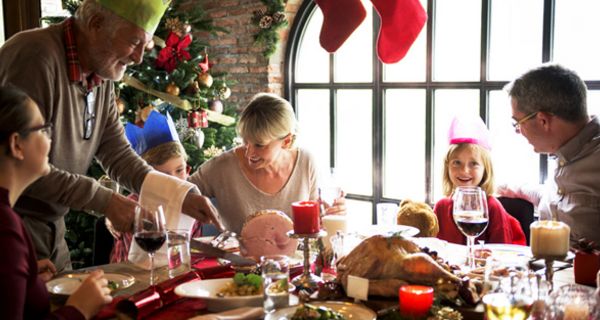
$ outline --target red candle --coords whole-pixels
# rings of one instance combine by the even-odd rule
[[[292,203],[292,209],[294,224],[294,233],[299,234],[311,234],[318,233],[320,229],[319,205],[317,201],[301,201]]]
[[[433,287],[414,285],[406,285],[399,288],[399,306],[401,314],[409,316],[422,317],[427,315],[433,303]]]

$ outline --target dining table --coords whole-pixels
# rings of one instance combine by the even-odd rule
[[[141,293],[153,290],[149,285],[150,271],[125,261],[124,263],[114,263],[90,267],[73,271],[77,273],[84,273],[96,269],[102,269],[106,273],[113,273],[131,275],[135,280],[132,285],[113,291],[113,302],[103,308],[96,317],[96,319],[128,319],[127,315],[119,312],[116,307],[124,300],[130,299]],[[201,298],[190,298],[174,296],[174,292],[170,292],[171,296],[167,302],[159,306],[154,306],[152,312],[143,317],[146,319],[168,319],[172,320],[187,319],[197,316],[210,313],[206,308],[205,304]],[[199,256],[192,254],[192,270],[202,279],[223,278],[232,277],[235,271],[221,261],[211,257]],[[554,282],[555,288],[568,284],[575,283],[573,266],[567,262],[555,265]],[[376,313],[398,306],[397,298],[386,298],[370,297],[367,301],[358,302],[371,309]],[[481,303],[474,307],[453,307],[460,312],[465,320],[484,320],[484,308]],[[155,269],[155,274],[158,278],[158,286],[169,281],[168,270],[166,266]],[[54,299],[52,303],[56,305],[62,303]],[[342,300],[347,302],[352,300],[347,298]],[[457,248],[452,245],[453,251]]]

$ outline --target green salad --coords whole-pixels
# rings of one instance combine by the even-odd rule
[[[295,311],[294,315],[292,316],[291,320],[345,320],[346,318],[341,314],[329,308],[322,306],[316,306],[308,304],[303,304],[302,306],[298,307]]]

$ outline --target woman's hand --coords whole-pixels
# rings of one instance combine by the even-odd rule
[[[345,192],[341,191],[340,193],[340,197],[334,200],[333,205],[329,206],[325,203],[325,208],[326,206],[325,213],[327,215],[346,215],[345,194]]]
[[[83,314],[86,319],[91,319],[100,309],[104,305],[111,302],[113,298],[110,294],[111,290],[107,287],[108,281],[104,276],[104,272],[101,270],[96,270],[91,272],[87,278],[82,282],[80,286],[69,298],[65,304],[75,307]]]
[[[44,259],[42,260],[38,260],[37,263],[38,273],[38,277],[44,282],[46,282],[53,278],[57,271],[55,265],[48,259]]]

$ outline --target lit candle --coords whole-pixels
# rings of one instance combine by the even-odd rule
[[[433,303],[434,291],[432,287],[415,285],[406,285],[399,288],[399,307],[402,315],[422,317],[427,315]]]
[[[547,220],[533,222],[530,226],[530,241],[532,253],[535,257],[542,258],[546,257],[560,259],[565,257],[569,249],[569,243],[570,227],[563,222]]]
[[[292,209],[294,224],[294,233],[299,234],[311,234],[318,233],[320,229],[319,203],[315,201],[301,201],[292,203]]]
[[[338,230],[342,233],[346,233],[347,227],[347,223],[346,216],[340,215],[325,215],[322,219],[323,228],[327,231],[327,235],[324,239],[324,246],[328,249],[331,247],[330,238],[335,235]]]

